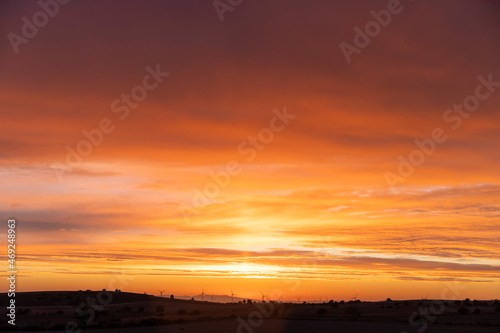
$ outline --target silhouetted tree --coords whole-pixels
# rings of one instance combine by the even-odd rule
[[[356,322],[361,315],[361,312],[359,311],[358,306],[357,304],[353,302],[352,304],[351,302],[347,304],[346,311],[351,317],[351,319]]]
[[[327,309],[323,308],[321,308],[317,310],[317,314],[321,316],[327,313]]]
[[[163,315],[165,309],[164,306],[160,305],[161,306],[157,306],[156,311],[161,315]]]
[[[330,306],[333,307],[337,307],[338,309],[339,303],[336,301],[330,300],[329,303]]]

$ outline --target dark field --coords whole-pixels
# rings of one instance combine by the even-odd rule
[[[15,329],[27,331],[58,331],[77,332],[81,331],[104,332],[112,330],[116,332],[303,332],[382,332],[386,333],[419,332],[500,332],[500,307],[498,301],[490,300],[486,301],[468,300],[453,301],[423,300],[368,302],[355,301],[306,304],[270,302],[234,303],[216,303],[164,298],[147,295],[121,292],[70,291],[66,292],[37,292],[16,294],[16,324]],[[7,321],[6,308],[2,307],[1,330],[14,329]],[[1,304],[8,304],[7,294],[0,294]]]

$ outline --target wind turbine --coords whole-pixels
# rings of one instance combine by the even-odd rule
[[[357,299],[357,292],[353,298],[351,298],[352,301],[356,301]]]
[[[233,304],[233,296],[237,295],[236,294],[235,295],[231,289],[231,301]]]
[[[300,302],[301,297],[296,297],[298,302],[299,304]]]
[[[268,297],[261,292],[263,291],[260,291],[262,296],[262,302],[264,302],[264,298],[266,297]]]
[[[159,290],[158,288],[158,290],[160,293],[160,297],[162,297],[162,295],[165,290]]]
[[[203,303],[203,299],[204,295],[206,295],[204,292],[204,287],[202,287],[202,291],[201,295],[202,297],[202,301]]]

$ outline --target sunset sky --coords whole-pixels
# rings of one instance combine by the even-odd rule
[[[119,288],[126,291],[183,295],[235,293],[240,297],[260,298],[260,292],[282,294],[285,299],[349,299],[355,295],[362,300],[428,298],[500,298],[500,3],[496,1],[402,1],[388,24],[347,60],[340,43],[355,45],[356,28],[375,20],[371,11],[387,10],[389,1],[246,1],[224,12],[222,22],[212,1],[71,1],[60,6],[35,35],[14,46],[12,34],[23,37],[22,26],[42,9],[37,1],[1,1],[0,7],[0,209],[3,220],[13,217],[18,221],[18,287],[20,291]],[[436,129],[445,139],[424,154],[414,140],[429,143]],[[405,175],[399,161],[424,157],[423,162]],[[473,112],[453,112],[456,104],[478,102]],[[6,226],[0,233],[5,250]],[[94,133],[92,144],[84,133]],[[9,289],[3,281],[0,292]]]

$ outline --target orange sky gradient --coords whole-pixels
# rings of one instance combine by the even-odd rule
[[[500,111],[500,86],[455,131],[443,118],[444,112],[474,93],[480,76],[500,82],[499,5],[496,1],[402,1],[404,9],[348,64],[339,47],[340,42],[353,43],[354,29],[373,19],[369,11],[387,8],[387,1],[314,1],[259,1],[244,1],[220,21],[210,1],[170,2],[69,2],[16,54],[6,36],[0,43],[0,209],[4,220],[14,216],[18,222],[18,287],[20,291],[119,288],[127,291],[181,295],[214,294],[230,294],[231,288],[239,297],[260,298],[260,292],[282,294],[285,299],[349,299],[355,295],[361,300],[428,298],[440,298],[451,285],[460,287],[459,292],[448,292],[449,298],[500,299]],[[434,128],[442,128],[448,137],[395,191],[386,183],[385,172],[398,173],[398,155],[407,158],[417,147],[414,140],[429,139]],[[110,107],[113,101],[142,83],[148,67],[158,66],[169,74],[123,119]],[[81,131],[96,129],[103,118],[109,118],[115,128],[79,164],[67,165],[67,145],[74,149],[85,137]],[[0,3],[1,36],[20,31],[23,16],[30,17],[40,9],[36,1]],[[295,116],[251,159],[238,148],[261,131],[283,109]],[[214,198],[195,206],[195,193],[213,181],[211,174],[221,172],[230,161],[236,161],[241,169]],[[0,233],[3,245],[7,240],[5,227]],[[58,178],[56,166],[64,166],[64,173]]]

